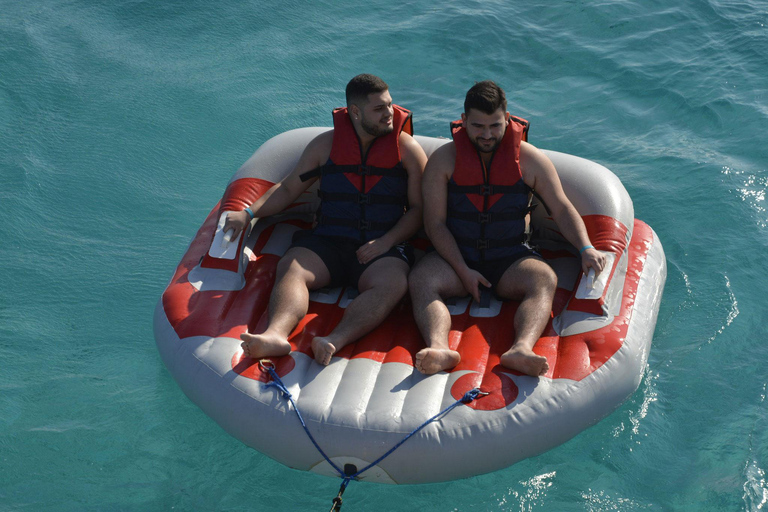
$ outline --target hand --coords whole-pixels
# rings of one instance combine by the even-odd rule
[[[480,285],[490,288],[491,284],[481,273],[467,267],[467,270],[458,275],[465,288],[477,303],[480,303],[481,298]]]
[[[606,258],[604,254],[593,248],[589,248],[584,251],[581,256],[582,262],[582,269],[584,274],[588,274],[590,268],[595,269],[595,276],[599,275],[604,268],[606,263]]]
[[[223,230],[225,234],[230,230],[234,231],[230,239],[235,240],[250,222],[252,217],[244,210],[242,211],[233,211],[227,212],[227,216],[225,222]]]
[[[367,242],[356,251],[357,260],[362,264],[366,264],[388,251],[392,246],[392,244],[385,241],[383,237],[376,239]]]

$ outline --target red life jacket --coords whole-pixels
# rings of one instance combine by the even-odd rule
[[[469,138],[460,120],[451,124],[456,153],[454,171],[448,185],[447,226],[453,235],[465,260],[474,262],[491,261],[503,258],[516,252],[516,247],[525,241],[525,217],[529,211],[530,187],[523,181],[519,163],[520,146],[522,141],[527,140],[528,122],[523,119],[510,116],[503,138],[492,156],[490,167],[486,169],[479,152]]]
[[[407,204],[408,176],[401,160],[399,141],[400,134],[403,130],[413,135],[411,112],[394,104],[393,131],[374,140],[368,148],[367,154],[363,155],[360,141],[349,116],[347,108],[339,108],[333,111],[334,129],[332,147],[328,162],[323,166],[302,175],[303,180],[319,175],[320,179],[318,194],[321,200],[318,216],[318,223],[313,233],[325,236],[342,237],[364,242],[380,237],[392,228],[403,215]]]

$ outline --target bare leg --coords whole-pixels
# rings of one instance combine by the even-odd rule
[[[267,328],[262,334],[253,334],[245,333],[241,335],[243,352],[245,356],[256,359],[286,355],[291,352],[291,346],[287,339],[291,332],[307,313],[309,302],[309,291],[326,285],[331,279],[326,267],[317,254],[305,248],[297,247],[289,250],[278,264],[276,281],[270,298],[269,309],[269,319]]]
[[[386,257],[373,262],[361,275],[358,285],[359,295],[348,305],[340,322],[331,333],[323,337],[315,337],[312,341],[312,350],[318,363],[326,365],[330,363],[333,354],[351,342],[358,340],[378,326],[392,310],[407,292],[407,277],[409,269],[407,262],[395,257]]]
[[[452,368],[460,362],[460,353],[449,348],[448,341],[451,325],[450,313],[444,302],[444,298],[467,295],[466,290],[451,266],[436,253],[428,253],[414,268],[409,279],[409,285],[413,306],[414,317],[427,346],[416,354],[415,367],[422,373],[429,375]]]
[[[521,300],[515,316],[514,322],[516,337],[510,349],[501,355],[501,365],[531,376],[539,376],[544,374],[550,369],[545,357],[534,354],[533,348],[544,330],[549,320],[557,282],[556,274],[547,263],[536,257],[527,257],[516,262],[503,275],[497,287],[497,295],[507,299]]]

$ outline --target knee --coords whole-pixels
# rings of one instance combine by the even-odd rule
[[[365,276],[358,283],[358,289],[361,293],[365,291],[373,289],[387,297],[392,297],[398,300],[405,296],[408,290],[408,281],[407,272],[392,271],[372,277]]]
[[[538,288],[544,293],[549,296],[554,296],[557,286],[558,279],[556,274],[552,268],[547,264],[543,269],[539,278]]]
[[[409,291],[412,296],[418,294],[420,290],[423,290],[426,285],[426,277],[424,271],[423,273],[421,269],[418,265],[412,269],[408,276],[408,285]]]
[[[379,282],[379,286],[387,289],[390,296],[397,297],[399,299],[405,296],[408,291],[408,276],[407,272],[399,273],[401,272],[393,273],[389,274]]]
[[[408,286],[409,292],[415,303],[420,299],[425,299],[435,294],[436,292],[436,283],[433,274],[421,267],[417,266],[411,272],[408,277]]]
[[[404,297],[409,290],[408,274],[402,274],[395,277],[392,284],[395,290],[395,294],[400,298]]]
[[[286,275],[290,271],[293,260],[292,258],[282,257],[278,262],[276,269],[276,275],[277,279],[280,279]]]
[[[293,257],[283,257],[278,262],[276,269],[276,280],[281,281],[287,278],[290,279],[297,279],[307,281],[304,270]]]

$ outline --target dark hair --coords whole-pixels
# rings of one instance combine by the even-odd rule
[[[495,113],[500,107],[505,113],[507,108],[507,103],[505,93],[496,83],[490,80],[484,80],[486,81],[476,82],[474,86],[467,92],[464,104],[464,109],[465,115],[471,109],[475,109],[489,115]]]
[[[377,93],[385,91],[389,89],[388,85],[380,78],[374,75],[368,74],[360,74],[350,80],[346,87],[346,101],[348,106],[355,104],[361,104],[367,101],[367,96],[372,93]]]

